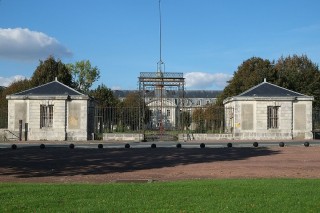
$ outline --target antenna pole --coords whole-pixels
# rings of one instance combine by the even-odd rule
[[[162,60],[162,23],[161,8],[161,0],[159,0],[159,25],[160,41],[160,63]]]
[[[157,71],[161,73],[164,67],[164,62],[162,60],[162,22],[161,7],[161,0],[159,0],[159,34],[160,44],[159,42],[160,59],[158,63],[157,62],[158,69],[157,67]]]

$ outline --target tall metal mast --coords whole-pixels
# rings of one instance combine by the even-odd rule
[[[159,42],[160,46],[159,50],[160,52],[160,59],[158,63],[157,64],[157,72],[161,73],[164,72],[165,72],[165,65],[163,61],[162,60],[162,23],[161,6],[161,0],[159,0],[159,34],[160,44]]]

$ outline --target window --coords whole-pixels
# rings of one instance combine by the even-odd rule
[[[53,121],[53,105],[40,105],[40,128],[48,127],[52,127]]]
[[[171,113],[170,114],[170,110],[167,110],[167,116],[169,117]]]
[[[278,111],[279,107],[277,106],[268,106],[267,110],[268,112],[267,116],[268,122],[267,120],[268,124],[266,125],[268,125],[268,129],[277,129],[279,127],[278,120]]]

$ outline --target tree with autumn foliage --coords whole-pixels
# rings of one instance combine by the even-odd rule
[[[281,57],[275,62],[260,58],[254,57],[243,62],[238,68],[233,77],[220,95],[217,100],[217,105],[222,105],[224,99],[241,94],[243,92],[263,82],[264,77],[269,82],[293,91],[315,97],[314,106],[320,108],[320,73],[318,65],[314,63],[305,55],[297,56],[299,55],[292,55],[294,56]]]
[[[205,109],[201,108],[196,108],[192,113],[192,121],[196,126],[196,132],[200,133],[204,133],[205,129]]]

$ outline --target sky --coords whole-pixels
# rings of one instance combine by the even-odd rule
[[[157,72],[157,63],[160,59],[159,0],[22,0],[0,0],[0,86],[7,86],[13,81],[25,78],[30,78],[38,65],[40,60],[44,60],[51,55],[65,63],[74,63],[81,60],[88,60],[100,70],[100,78],[92,87],[103,84],[112,89],[137,89],[140,72]],[[165,64],[165,72],[176,72],[183,73],[186,80],[186,89],[213,90],[222,90],[226,85],[242,62],[252,57],[260,57],[264,59],[274,60],[294,54],[300,55],[305,54],[317,65],[320,61],[320,0],[315,0],[161,0],[162,29],[161,56],[162,60]]]

